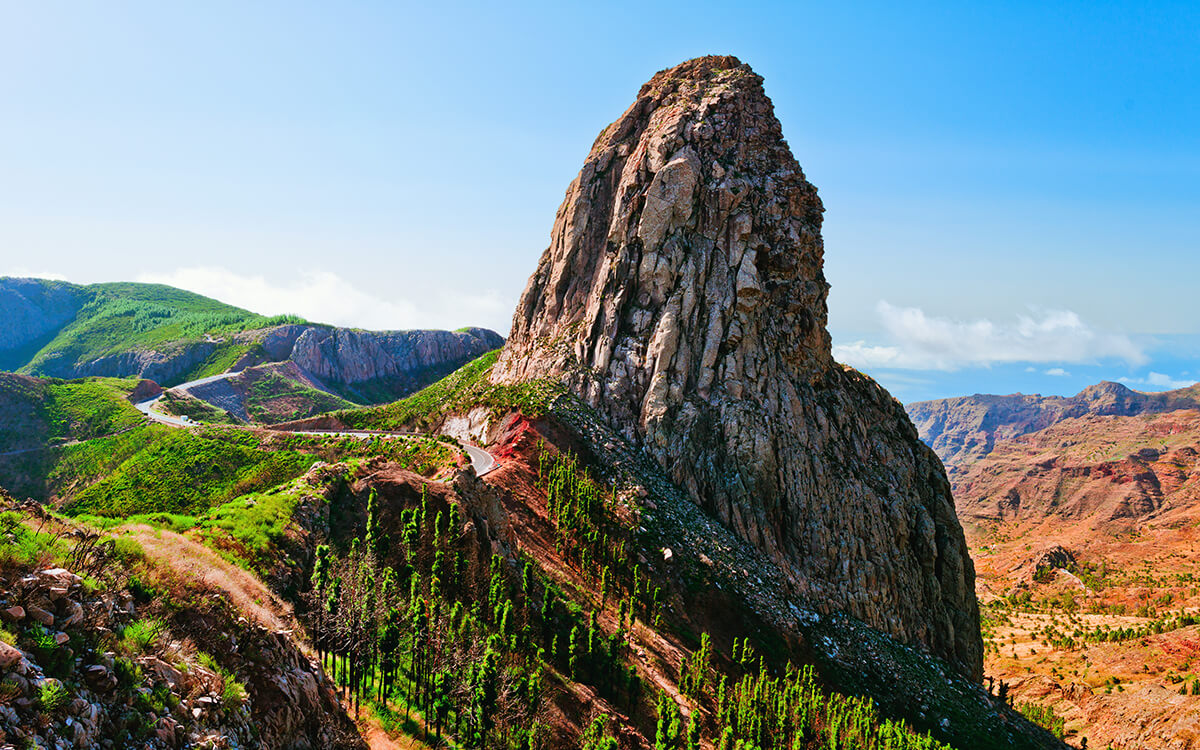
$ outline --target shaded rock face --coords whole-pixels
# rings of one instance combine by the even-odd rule
[[[659,73],[642,88],[635,103],[599,136],[558,212],[549,245],[516,309],[511,335],[491,378],[500,383],[547,377],[561,380],[625,436],[643,447],[682,488],[742,537],[770,555],[789,578],[795,593],[815,608],[845,612],[952,661],[972,677],[981,674],[981,648],[973,572],[941,463],[918,438],[899,404],[874,382],[833,362],[826,325],[826,282],[823,275],[822,204],[790,152],[759,77],[733,57],[705,57]]]
[[[276,359],[290,359],[303,369],[321,378],[339,383],[353,384],[378,379],[408,375],[445,363],[461,364],[503,345],[504,339],[492,331],[480,328],[469,328],[462,331],[419,330],[374,332],[341,328],[287,326],[288,330],[263,341],[268,352],[282,353],[290,336],[295,333],[289,353]]]
[[[0,328],[0,354],[28,346],[54,333],[75,317],[84,301],[78,289],[70,285],[36,279],[16,278],[0,278],[0,319],[5,323]]]
[[[161,383],[176,381],[205,361],[217,349],[216,344],[206,341],[195,341],[176,344],[161,350],[128,351],[102,357],[86,362],[74,363],[61,356],[47,358],[39,369],[44,374],[53,377],[73,378],[78,377],[124,377],[135,376]]]

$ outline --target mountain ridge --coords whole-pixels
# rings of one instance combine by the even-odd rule
[[[1139,392],[1114,381],[1104,381],[1087,387],[1070,397],[1017,394],[1005,395],[982,394],[909,403],[904,406],[922,438],[941,458],[952,475],[966,465],[990,452],[997,441],[1035,432],[1067,419],[1089,415],[1128,416],[1200,407],[1200,384],[1164,392]]]

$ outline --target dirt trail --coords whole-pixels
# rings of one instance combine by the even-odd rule
[[[429,746],[412,737],[402,736],[395,738],[388,735],[377,723],[371,722],[362,732],[363,736],[371,750],[424,750]]]
[[[226,561],[211,549],[178,533],[145,525],[138,524],[119,527],[141,544],[147,555],[170,567],[179,574],[221,591],[247,616],[274,630],[288,630],[296,628],[292,610],[252,574]]]
[[[403,733],[396,735],[389,734],[382,726],[380,719],[368,708],[363,710],[362,716],[357,723],[360,734],[367,743],[370,750],[431,750],[433,746],[416,737]],[[350,704],[344,700],[342,704],[348,715],[353,715],[353,710]],[[423,721],[415,713],[412,718],[417,725],[423,728]]]

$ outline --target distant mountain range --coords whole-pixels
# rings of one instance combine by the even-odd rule
[[[922,438],[943,460],[952,478],[972,462],[989,454],[998,442],[1042,430],[1065,420],[1088,416],[1130,416],[1200,407],[1200,385],[1159,393],[1146,393],[1133,390],[1119,383],[1106,381],[1084,389],[1072,397],[1029,395],[976,395],[911,403],[904,406]]]
[[[953,488],[957,513],[969,536],[978,540],[1000,527],[1021,526],[1026,542],[1049,535],[1054,541],[1102,532],[1121,535],[1164,515],[1200,515],[1200,467],[1194,457],[1200,453],[1200,385],[1159,393],[1142,393],[1113,382],[1101,382],[1072,397],[1025,395],[980,395],[915,403],[906,407],[921,436],[945,462]],[[1040,532],[1028,532],[1029,525],[1050,524]]]

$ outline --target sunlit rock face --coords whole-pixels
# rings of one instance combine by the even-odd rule
[[[693,499],[775,560],[788,575],[796,595],[818,608],[848,612],[891,634],[951,660],[971,676],[981,674],[981,648],[973,571],[941,462],[921,442],[899,403],[873,381],[832,361],[828,332],[821,200],[792,155],[758,75],[734,57],[704,57],[659,73],[643,86],[632,106],[600,134],[557,214],[550,241],[518,304],[507,345],[491,377],[498,383],[548,377],[561,380],[623,434],[643,447]]]

